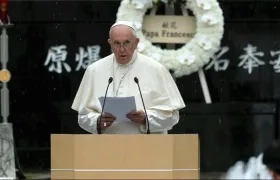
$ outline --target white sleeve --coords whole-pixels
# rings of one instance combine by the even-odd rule
[[[172,129],[174,125],[176,125],[179,121],[179,111],[177,110],[171,111],[153,110],[147,110],[147,114],[149,122],[150,132],[165,132]],[[145,125],[141,125],[140,128],[142,132],[146,132],[147,130],[147,124]]]
[[[81,128],[93,134],[98,134],[97,129],[97,120],[100,114],[95,112],[90,112],[90,113],[83,115],[79,114],[78,117],[78,123]]]

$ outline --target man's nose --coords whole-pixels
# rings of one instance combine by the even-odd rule
[[[125,51],[125,49],[123,45],[120,46],[120,51],[123,52]]]

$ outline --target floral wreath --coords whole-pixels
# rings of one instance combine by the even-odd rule
[[[137,49],[137,51],[150,57],[164,65],[168,70],[172,70],[175,77],[179,77],[190,74],[197,71],[210,61],[214,54],[219,50],[224,31],[224,22],[223,13],[217,1],[218,0],[192,0],[184,1],[183,4],[186,9],[188,8],[192,11],[196,18],[196,33],[190,41],[180,48],[176,50],[172,50],[162,49],[154,45],[149,41],[146,38],[142,31],[142,27],[143,17],[148,9],[152,8],[158,0],[122,0],[117,13],[117,17],[116,21],[128,21],[132,23],[136,30],[136,34],[140,40]],[[167,4],[167,0],[160,0]]]

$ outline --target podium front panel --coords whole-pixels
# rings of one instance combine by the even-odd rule
[[[104,135],[94,138],[91,136],[75,135],[75,162],[74,169],[90,169],[94,170],[111,169],[173,169],[173,136],[158,135],[154,136],[155,135],[146,136],[148,135]]]
[[[74,155],[75,157],[74,150],[74,140],[73,135],[63,134],[59,134],[61,135],[52,135],[51,138],[51,177],[53,179],[73,179],[75,172],[73,171],[74,167]],[[52,170],[53,169],[55,169],[55,171]]]
[[[158,134],[142,135],[86,135],[52,135],[51,148],[51,178],[54,179],[137,179],[199,179],[199,144],[198,135],[162,135]]]
[[[170,171],[131,171],[127,170],[129,171],[109,171],[89,172],[76,172],[75,175],[75,179],[79,180],[84,179],[107,179],[105,180],[111,179],[109,180],[117,179],[122,180],[127,179],[132,180],[136,179],[147,180],[153,180],[151,179],[158,180],[172,180],[173,178],[173,173]]]

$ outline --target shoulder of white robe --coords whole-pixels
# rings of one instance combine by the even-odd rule
[[[90,78],[94,75],[92,75],[93,66],[91,65],[87,67],[85,72],[83,76],[77,92],[72,104],[71,108],[79,112],[85,105],[87,100],[88,95],[90,92],[91,88],[88,88],[91,84],[92,83]]]
[[[176,83],[175,83],[174,79],[171,74],[166,67],[163,66],[160,68],[161,72],[161,77],[163,77],[162,82],[163,83],[165,83],[166,88],[167,86],[166,90],[168,93],[169,97],[171,101],[171,103],[174,109],[180,109],[185,108],[185,104],[181,94]]]

